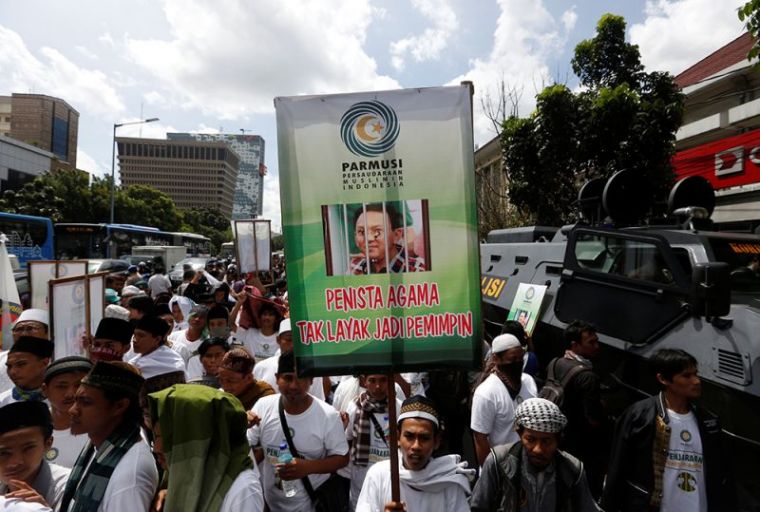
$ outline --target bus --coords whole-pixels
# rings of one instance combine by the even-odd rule
[[[9,240],[5,243],[9,253],[15,255],[21,267],[25,268],[28,261],[33,260],[51,260],[54,256],[54,249],[53,238],[54,230],[52,222],[48,218],[0,212],[0,233],[4,233]]]
[[[203,254],[202,247],[208,248],[209,239],[200,235],[189,233],[179,233],[163,232],[157,228],[127,224],[56,223],[55,228],[55,254],[60,259],[101,259],[110,258],[117,259],[122,256],[131,254],[132,246],[186,246],[188,255]]]

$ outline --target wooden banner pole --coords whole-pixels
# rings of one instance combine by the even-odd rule
[[[389,438],[391,477],[391,487],[392,501],[398,503],[401,501],[400,494],[399,468],[398,451],[398,435],[397,420],[396,397],[394,373],[388,374],[388,394]]]

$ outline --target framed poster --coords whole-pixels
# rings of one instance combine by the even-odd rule
[[[87,273],[88,260],[59,260],[57,270],[57,278],[62,278],[86,275]]]
[[[50,334],[55,344],[54,358],[77,355],[86,357],[86,352],[83,341],[88,329],[88,279],[83,275],[49,281],[50,313]]]
[[[31,307],[45,310],[49,310],[49,289],[48,282],[53,279],[57,279],[57,268],[58,262],[54,260],[48,261],[28,261],[28,274],[31,296]]]
[[[281,198],[289,297],[295,351],[299,373],[312,376],[337,374],[479,367],[482,342],[480,268],[473,156],[471,86],[457,86],[346,94],[276,98]]]
[[[95,333],[98,325],[103,318],[105,307],[105,299],[106,277],[110,272],[102,272],[98,273],[86,275],[88,287],[88,310],[88,328],[87,332],[88,336]]]
[[[235,244],[239,273],[267,271],[271,270],[271,221],[263,219],[239,220],[232,221],[233,236],[235,237]]]
[[[529,283],[520,283],[508,315],[507,320],[519,322],[525,330],[528,336],[532,336],[534,330],[541,313],[541,307],[547,288],[545,285],[537,285]]]

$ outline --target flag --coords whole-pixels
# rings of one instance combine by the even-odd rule
[[[267,174],[267,167],[265,164],[261,163],[259,165],[259,169],[258,171],[260,176],[263,177]]]
[[[13,343],[11,328],[20,314],[22,309],[9,256],[6,247],[7,238],[4,234],[0,233],[0,313],[0,346],[4,350],[10,349]]]

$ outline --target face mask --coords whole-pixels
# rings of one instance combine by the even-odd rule
[[[229,328],[226,326],[221,326],[219,327],[213,327],[209,328],[209,333],[211,337],[227,338],[229,335]]]

